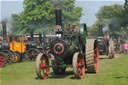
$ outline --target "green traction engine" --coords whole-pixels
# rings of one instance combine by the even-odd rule
[[[61,9],[57,9],[55,12],[56,16],[56,29],[54,30],[56,37],[53,38],[50,42],[50,44],[43,44],[43,48],[38,55],[36,59],[36,73],[38,77],[38,78],[43,79],[49,78],[48,77],[50,71],[50,67],[52,67],[54,74],[59,75],[64,74],[66,70],[66,68],[71,67],[73,68],[73,72],[76,78],[80,79],[84,78],[85,72],[86,74],[85,70],[87,69],[87,72],[90,73],[94,73],[98,72],[99,56],[97,40],[93,39],[89,39],[87,40],[88,35],[87,32],[86,24],[81,25],[81,29],[80,27],[79,31],[73,31],[77,28],[76,27],[74,24],[70,29],[64,29],[62,26],[62,22],[61,17],[62,19],[61,13]],[[51,62],[48,61],[51,60]]]

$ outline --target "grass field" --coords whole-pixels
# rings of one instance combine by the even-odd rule
[[[99,73],[95,74],[86,74],[84,79],[78,80],[80,79],[75,79],[72,70],[72,68],[68,68],[66,74],[62,75],[58,75],[58,76],[53,74],[52,69],[51,71],[48,79],[44,80],[41,80],[36,78],[35,69],[35,62],[25,62],[14,64],[9,65],[2,68],[0,68],[0,85],[128,85],[128,55],[123,55],[122,53],[119,58],[113,59],[104,59],[100,60],[100,68]]]

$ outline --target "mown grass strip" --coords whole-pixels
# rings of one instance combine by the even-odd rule
[[[119,58],[113,59],[104,59],[100,60],[100,68],[99,73],[95,74],[92,74],[86,73],[85,78],[80,80],[76,79],[75,78],[72,71],[72,68],[68,68],[66,72],[66,74],[62,75],[54,75],[51,68],[51,71],[48,79],[44,80],[36,79],[35,68],[35,62],[25,62],[14,64],[9,65],[2,68],[0,68],[0,77],[1,83],[0,85],[128,85],[128,55],[125,55],[121,54]]]

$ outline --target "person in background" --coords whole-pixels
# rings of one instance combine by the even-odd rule
[[[72,25],[71,29],[72,27],[71,31],[74,32],[80,33],[80,31],[76,23],[75,24],[73,21]]]
[[[127,43],[127,53],[128,51],[128,41]]]
[[[124,45],[124,54],[127,54],[128,50],[128,44],[126,42]]]
[[[69,23],[66,27],[67,30],[70,30],[71,29],[71,25]]]

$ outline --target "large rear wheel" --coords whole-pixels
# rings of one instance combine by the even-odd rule
[[[46,79],[48,77],[49,71],[49,61],[46,55],[42,53],[41,53],[37,56],[36,61],[36,73],[38,77],[38,78],[42,79]]]
[[[86,59],[85,57],[86,61],[87,71],[89,73],[97,73],[99,68],[99,53],[97,40],[91,39],[90,38],[87,42],[86,47]]]
[[[76,52],[73,57],[72,63],[73,67],[73,71],[74,73],[76,78],[80,79],[84,78],[85,72],[85,64],[84,57],[80,52]]]

